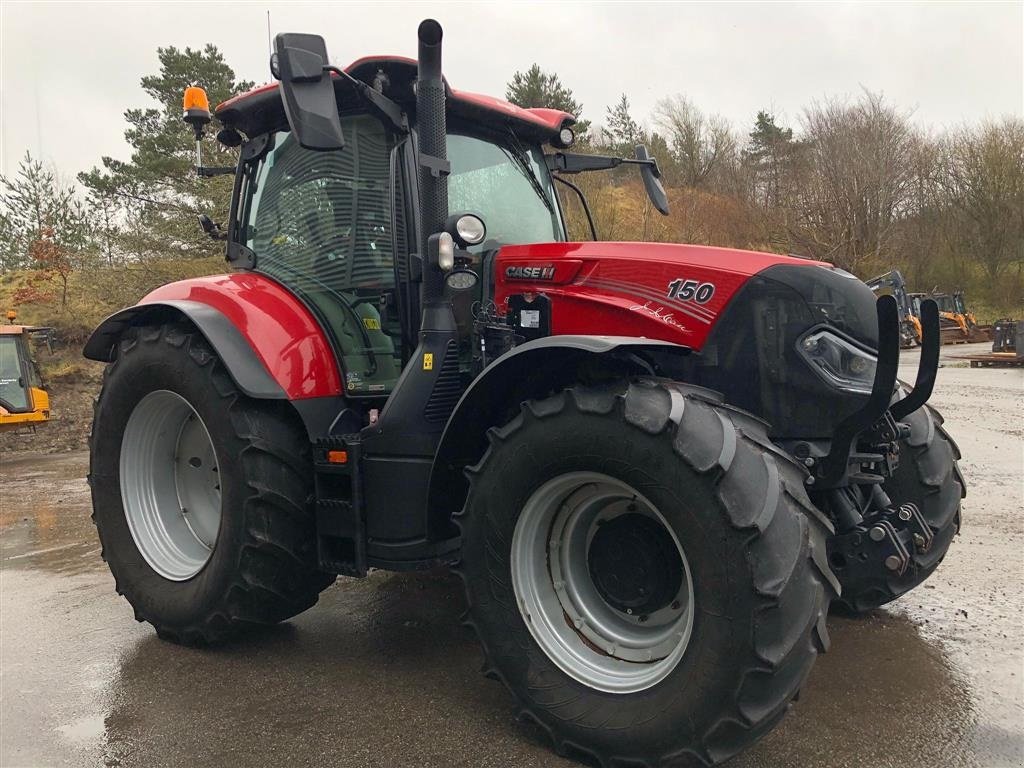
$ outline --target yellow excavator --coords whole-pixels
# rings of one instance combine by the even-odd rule
[[[50,417],[50,402],[32,353],[31,336],[38,335],[48,342],[51,329],[47,327],[18,325],[16,313],[8,310],[6,317],[7,323],[0,325],[0,432],[35,427],[48,421]]]
[[[895,269],[864,282],[878,295],[891,295],[896,299],[900,321],[900,348],[910,348],[916,346],[921,346],[923,336],[922,325],[920,319],[920,298],[921,294],[912,294],[907,291],[905,279],[899,270]]]

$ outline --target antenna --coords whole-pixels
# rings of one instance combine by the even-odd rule
[[[271,28],[270,11],[269,8],[266,12],[267,26],[268,55],[273,55],[273,50],[271,36]]]

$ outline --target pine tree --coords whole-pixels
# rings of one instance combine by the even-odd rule
[[[771,113],[762,110],[758,112],[753,131],[749,135],[749,141],[742,153],[742,159],[752,173],[754,184],[754,194],[764,209],[778,207],[783,201],[785,178],[791,169],[799,146],[798,142],[794,141],[792,129],[779,126]]]
[[[0,230],[3,234],[3,243],[0,247],[0,273],[15,269],[38,267],[37,262],[43,244],[47,245],[45,252],[49,254],[60,252],[69,263],[74,263],[76,255],[84,252],[88,245],[87,213],[81,201],[77,198],[73,187],[61,183],[56,174],[26,152],[15,176],[9,177],[0,176]]]
[[[544,72],[535,62],[526,72],[515,72],[506,87],[506,100],[521,107],[527,108],[540,107],[560,110],[576,116],[577,120],[574,130],[578,138],[584,138],[591,122],[580,119],[583,109],[582,103],[577,102],[571,89],[562,84],[557,74]]]
[[[630,113],[630,105],[626,94],[623,94],[615,106],[606,108],[607,126],[605,130],[615,151],[620,154],[632,156],[635,146],[639,144],[646,144],[648,140],[645,132],[633,118]]]
[[[141,87],[158,106],[129,109],[124,113],[128,126],[125,137],[133,152],[128,162],[108,157],[102,158],[102,167],[78,175],[95,206],[104,212],[107,259],[113,261],[111,241],[116,238],[119,250],[132,258],[178,255],[196,257],[218,254],[223,247],[206,237],[196,224],[196,215],[204,212],[217,221],[227,220],[232,184],[231,178],[197,179],[192,169],[194,161],[194,135],[181,119],[183,90],[192,84],[206,88],[212,106],[253,85],[235,80],[235,74],[215,45],[208,45],[203,49],[157,48],[161,71],[141,79]],[[235,153],[208,139],[204,143],[204,162],[211,165],[234,165]],[[110,217],[109,202],[114,201],[119,215]]]

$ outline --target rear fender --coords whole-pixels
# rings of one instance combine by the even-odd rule
[[[299,400],[344,395],[338,365],[333,351],[320,326],[305,305],[282,286],[266,277],[251,273],[239,273],[176,282],[160,287],[142,299],[138,305],[121,310],[103,321],[88,340],[83,351],[84,357],[107,363],[114,358],[120,338],[130,327],[186,319],[202,333],[225,365],[236,384],[247,395],[254,398]]]
[[[430,537],[439,539],[451,536],[451,515],[462,508],[468,487],[464,473],[465,467],[478,461],[486,450],[488,428],[506,423],[519,413],[522,402],[547,396],[568,386],[589,380],[598,381],[642,373],[657,374],[657,359],[687,355],[691,352],[690,348],[669,342],[631,337],[561,335],[542,338],[519,346],[501,357],[476,378],[458,402],[443,432],[433,463],[428,493],[428,530]]]

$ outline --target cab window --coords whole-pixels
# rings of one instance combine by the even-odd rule
[[[382,395],[391,391],[401,371],[399,318],[394,302],[395,279],[389,169],[392,143],[380,122],[367,116],[342,117],[346,146],[342,151],[318,152],[303,149],[288,131],[274,134],[273,148],[266,154],[250,187],[243,241],[256,255],[256,269],[282,282],[307,302],[333,337],[340,353],[349,394]]]
[[[28,382],[24,378],[21,359],[18,348],[18,337],[12,336],[0,336],[0,404],[9,411],[24,411],[30,409],[30,404],[27,386]]]

